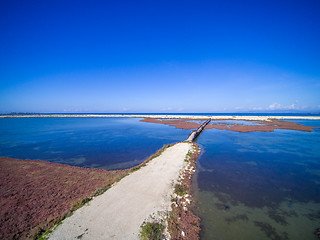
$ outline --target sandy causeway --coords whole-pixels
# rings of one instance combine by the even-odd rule
[[[62,222],[51,235],[49,239],[84,239],[82,240],[91,239],[101,240],[110,239],[139,239],[140,225],[153,214],[164,213],[171,209],[171,197],[173,193],[173,187],[186,163],[184,160],[187,153],[192,150],[192,144],[188,143],[179,143],[167,149],[158,157],[149,162],[146,166],[124,178],[103,194],[95,198],[86,205],[76,211],[73,215]]]

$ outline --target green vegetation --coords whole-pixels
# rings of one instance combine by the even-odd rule
[[[188,190],[186,186],[181,184],[176,184],[174,189],[174,193],[180,196],[185,196],[183,195],[187,194],[187,190]]]
[[[144,222],[141,226],[140,237],[141,239],[146,240],[155,240],[162,239],[163,237],[163,232],[165,228],[164,225],[158,222]]]
[[[49,234],[52,232],[48,230],[49,231],[43,232],[45,233],[41,232],[38,234],[40,235],[35,238],[38,240],[47,240],[49,238]]]
[[[189,151],[186,155],[185,159],[183,160],[188,163],[190,162],[190,160],[189,160],[193,153],[191,152],[193,151]]]
[[[164,145],[158,152],[151,156],[148,160],[149,161],[159,156],[168,148],[174,145],[175,144],[167,144],[169,145]]]
[[[112,186],[109,185],[107,186],[96,189],[93,196],[96,197],[94,196],[98,196],[102,194],[106,191]]]
[[[83,206],[83,205],[91,200],[91,198],[87,197],[80,199],[76,201],[74,201],[71,207],[71,210],[72,212]]]
[[[139,167],[133,167],[132,170],[132,172],[134,172],[140,169]],[[144,164],[143,166],[145,166]]]
[[[52,233],[54,229],[58,227],[62,222],[64,219],[72,215],[72,213],[68,212],[70,213],[68,213],[60,219],[60,221],[52,228],[45,231],[45,230],[41,228],[37,230],[37,231],[34,235],[33,239],[40,240],[45,240],[49,239],[50,234]]]

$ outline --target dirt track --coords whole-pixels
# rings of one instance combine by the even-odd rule
[[[192,148],[191,143],[179,143],[167,149],[158,157],[149,162],[146,166],[124,178],[105,193],[89,202],[89,204],[76,211],[72,216],[64,220],[51,235],[49,239],[102,239],[138,239],[140,225],[153,214],[170,210],[171,200],[171,196],[173,193],[173,187],[179,176],[179,172],[183,169],[186,164],[184,160],[186,155]]]

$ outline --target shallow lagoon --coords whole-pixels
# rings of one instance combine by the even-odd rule
[[[197,206],[197,212],[202,219],[202,239],[315,239],[314,230],[320,227],[320,130],[316,129],[312,132],[304,132],[288,130],[277,130],[273,132],[261,132],[241,133],[223,130],[210,129],[203,132],[197,141],[204,151],[199,161],[198,172],[198,177],[193,180],[197,187],[195,191]],[[186,140],[191,130],[178,129],[166,125],[140,122],[137,118],[1,118],[0,123],[0,156],[24,159],[38,159],[78,166],[111,169],[131,167],[138,164],[148,157],[165,144]],[[320,121],[298,121],[306,125],[320,127]]]
[[[166,144],[185,140],[191,130],[176,129],[168,126],[156,124],[140,122],[138,118],[2,118],[0,121],[0,156],[24,159],[37,159],[66,164],[84,167],[110,169],[126,168],[131,167],[140,163]]]
[[[204,132],[198,140],[204,151],[199,160],[196,195],[198,207],[197,211],[202,220],[202,232],[201,239],[301,239],[317,239],[313,232],[320,227],[320,132],[317,128],[313,133],[288,130],[277,130],[273,132],[261,132],[241,133],[229,131],[211,129]],[[319,121],[296,121],[307,125],[320,127]]]

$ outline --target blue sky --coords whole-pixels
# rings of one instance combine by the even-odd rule
[[[234,112],[269,111],[284,112],[291,111],[320,112],[320,1],[125,1],[26,1],[4,0],[0,4],[0,112],[188,112]]]

